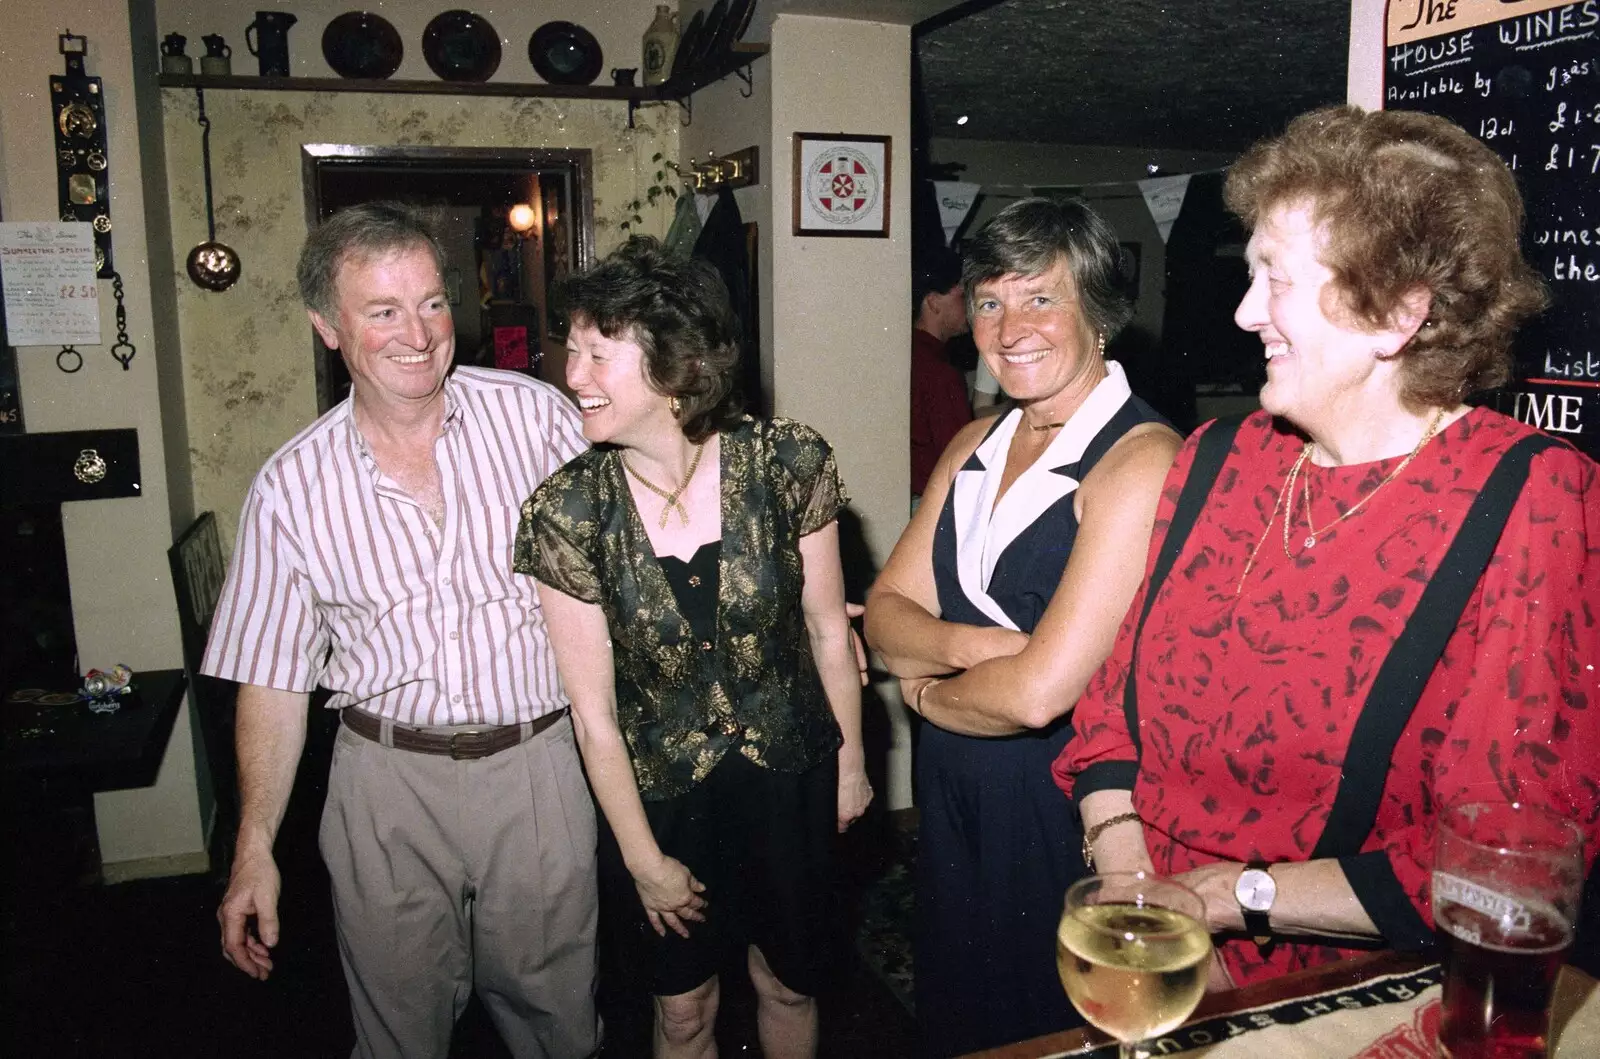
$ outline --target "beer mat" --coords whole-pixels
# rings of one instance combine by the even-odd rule
[[[1412,972],[1383,976],[1349,987],[1198,1020],[1148,1043],[1152,1056],[1178,1056],[1211,1059],[1430,1059],[1435,1053],[1439,1020],[1442,968],[1431,966]],[[1554,1003],[1552,1059],[1588,1059],[1600,1053],[1600,983],[1567,966],[1558,978]],[[1054,1054],[1043,1058],[1116,1059],[1116,1044]]]

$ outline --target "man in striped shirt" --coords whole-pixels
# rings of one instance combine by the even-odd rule
[[[272,850],[304,743],[310,690],[325,685],[342,717],[319,842],[332,879],[337,928],[361,1057],[445,1057],[454,1023],[474,986],[515,1056],[590,1056],[599,1045],[593,995],[596,966],[595,819],[532,579],[512,575],[510,555],[521,503],[544,477],[586,447],[575,408],[553,387],[518,374],[452,365],[454,335],[438,244],[419,213],[381,202],[346,210],[312,231],[299,263],[299,283],[312,323],[327,346],[340,350],[352,378],[352,395],[274,453],[252,483],[202,671],[240,683],[237,718],[241,816],[230,884],[218,912],[226,958],[246,973],[264,980],[272,969],[280,880]]]

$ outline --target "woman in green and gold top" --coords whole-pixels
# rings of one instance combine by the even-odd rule
[[[729,944],[746,944],[766,1056],[814,1056],[817,1030],[815,995],[825,973],[831,836],[864,812],[872,793],[863,769],[857,669],[844,608],[836,513],[847,502],[830,448],[816,432],[796,422],[745,417],[734,389],[739,354],[725,287],[709,264],[669,256],[652,240],[637,239],[568,284],[567,382],[578,398],[592,449],[547,479],[524,506],[514,565],[535,578],[591,784],[616,843],[602,842],[602,870],[629,874],[646,919],[657,1056],[713,1055],[719,959]]]

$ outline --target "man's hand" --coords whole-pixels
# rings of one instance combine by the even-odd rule
[[[851,768],[840,768],[837,798],[837,825],[839,833],[844,833],[855,820],[862,816],[872,800],[874,793],[863,767],[858,766]]]
[[[217,912],[224,956],[229,962],[252,978],[265,981],[273,967],[270,951],[279,941],[277,905],[281,887],[281,878],[270,851],[249,853],[241,851],[236,854],[228,888]],[[255,920],[253,932],[249,921],[253,916]]]
[[[866,612],[865,605],[845,602],[845,611],[847,619],[851,620],[850,629],[850,636],[858,667],[860,684],[864,687],[869,684],[869,664],[867,652],[863,641],[853,624],[853,619],[863,616]]]
[[[664,937],[668,928],[687,939],[689,934],[685,921],[705,921],[703,910],[708,902],[701,895],[706,888],[683,863],[674,858],[663,855],[659,863],[647,871],[633,872],[635,884],[650,923],[657,934]]]

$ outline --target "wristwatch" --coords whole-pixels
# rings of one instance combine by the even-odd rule
[[[1256,938],[1259,944],[1271,938],[1270,913],[1276,898],[1276,881],[1270,873],[1268,864],[1263,861],[1252,861],[1247,864],[1236,883],[1235,896],[1241,910],[1246,933]]]

